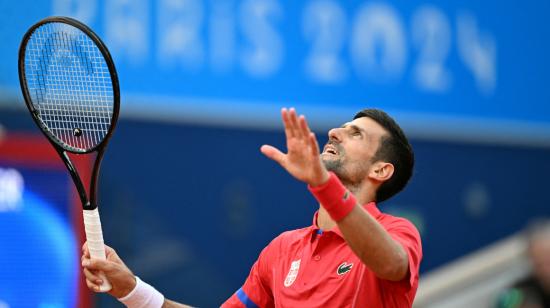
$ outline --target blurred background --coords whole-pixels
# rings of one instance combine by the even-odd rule
[[[380,205],[383,211],[411,219],[422,233],[424,257],[416,307],[495,307],[505,289],[532,273],[522,231],[535,220],[549,217],[550,132],[549,41],[550,1],[430,1],[240,0],[74,0],[16,1],[0,0],[0,251],[0,307],[121,307],[107,295],[93,295],[83,287],[79,263],[82,240],[81,208],[67,171],[29,116],[20,93],[17,69],[18,46],[24,33],[34,22],[51,15],[71,16],[91,26],[105,42],[113,56],[121,84],[121,117],[103,162],[100,183],[100,207],[106,243],[114,247],[132,270],[169,298],[202,307],[216,307],[240,287],[262,248],[281,232],[310,225],[317,204],[304,187],[258,151],[263,143],[285,148],[279,108],[293,106],[306,115],[323,145],[328,130],[350,120],[359,109],[375,107],[385,109],[401,124],[414,146],[417,162],[414,177],[404,192]],[[81,159],[78,166],[84,168],[91,162]]]

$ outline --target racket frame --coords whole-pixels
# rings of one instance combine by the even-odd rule
[[[107,144],[115,130],[118,119],[120,107],[120,93],[118,77],[111,55],[102,40],[87,26],[73,18],[61,16],[53,16],[44,19],[33,25],[24,35],[19,50],[19,59],[18,63],[20,83],[25,103],[31,114],[34,121],[53,146],[60,156],[71,176],[76,187],[83,206],[83,210],[93,210],[97,208],[97,185],[100,167]],[[68,146],[59,140],[49,129],[38,116],[38,112],[34,106],[30,95],[25,74],[25,53],[28,42],[35,30],[47,23],[57,23],[55,22],[64,23],[73,26],[80,30],[92,40],[103,56],[109,71],[112,84],[113,96],[113,111],[109,128],[104,138],[96,145],[89,149],[83,150]],[[96,151],[97,155],[94,163],[90,182],[89,195],[87,195],[85,187],[78,172],[67,153],[68,152],[75,154],[86,154]]]

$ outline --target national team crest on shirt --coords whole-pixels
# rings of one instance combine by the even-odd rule
[[[296,279],[299,270],[301,259],[300,260],[294,261],[291,264],[290,270],[289,271],[285,279],[284,284],[285,287],[288,287],[292,285]]]
[[[353,267],[353,263],[351,263],[343,262],[337,269],[337,274],[339,275],[343,275],[350,271],[351,271],[352,267]]]

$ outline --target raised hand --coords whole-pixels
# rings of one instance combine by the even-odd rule
[[[314,134],[310,129],[303,115],[298,116],[294,108],[287,109],[283,108],[281,112],[284,126],[287,144],[287,154],[285,154],[273,146],[265,145],[261,146],[261,152],[271,159],[277,162],[294,177],[312,186],[317,186],[326,182],[329,178],[329,174],[325,167],[321,162],[318,143]]]

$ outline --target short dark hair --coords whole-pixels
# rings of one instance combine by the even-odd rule
[[[354,115],[354,120],[358,118],[367,117],[373,120],[383,127],[387,131],[388,135],[381,137],[379,147],[372,160],[373,162],[380,161],[384,161],[393,164],[394,168],[394,173],[390,179],[383,183],[376,192],[376,201],[381,202],[386,200],[393,196],[402,190],[407,184],[412,175],[414,166],[414,154],[411,146],[407,138],[399,125],[388,114],[381,110],[377,109],[365,109]]]

